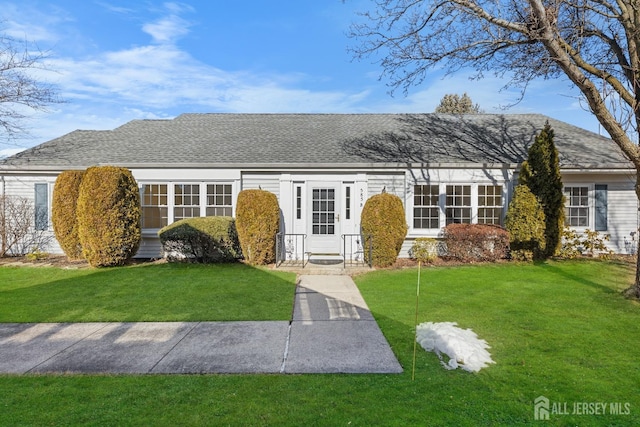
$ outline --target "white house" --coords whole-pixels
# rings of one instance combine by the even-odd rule
[[[578,230],[591,229],[611,236],[610,247],[620,253],[634,252],[638,226],[638,202],[634,191],[635,169],[610,139],[541,115],[346,114],[184,114],[172,120],[135,120],[111,131],[78,130],[0,161],[1,194],[29,197],[40,212],[51,212],[51,195],[56,177],[62,170],[83,169],[93,165],[115,165],[129,168],[140,185],[143,214],[143,241],[137,257],[160,257],[158,229],[174,221],[191,216],[234,215],[237,196],[241,190],[259,188],[276,193],[282,213],[282,232],[304,240],[304,251],[350,255],[355,249],[346,248],[345,236],[359,234],[361,210],[367,198],[384,190],[399,196],[404,202],[409,231],[401,256],[407,256],[412,241],[419,236],[437,237],[449,222],[502,224],[517,178],[517,172],[532,141],[548,121],[554,131],[560,158],[566,201],[567,223]],[[50,215],[35,225],[51,231]],[[58,252],[58,245],[45,249]]]

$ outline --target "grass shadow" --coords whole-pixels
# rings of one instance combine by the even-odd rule
[[[210,265],[177,263],[150,265],[146,264],[102,269],[66,270],[52,268],[0,267],[0,322],[83,322],[106,321],[205,321],[228,320],[288,320],[295,290],[295,275],[283,272],[275,272],[242,264],[218,264]]]

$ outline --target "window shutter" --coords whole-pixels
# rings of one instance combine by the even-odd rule
[[[595,231],[606,231],[608,227],[608,217],[607,194],[607,185],[597,184],[595,186]]]

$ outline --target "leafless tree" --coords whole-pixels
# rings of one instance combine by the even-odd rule
[[[441,67],[450,74],[467,67],[475,70],[474,77],[479,78],[488,73],[507,78],[509,86],[520,87],[523,97],[529,84],[533,79],[567,77],[580,91],[589,109],[636,168],[636,177],[640,181],[640,151],[637,139],[640,117],[640,5],[637,0],[377,0],[375,9],[363,14],[363,20],[352,25],[350,35],[359,41],[353,51],[357,59],[379,54],[384,77],[389,79],[392,87],[407,90],[412,86],[421,83],[431,69]],[[640,298],[640,256],[634,287],[634,294]],[[640,182],[636,181],[636,194],[640,200]]]
[[[40,227],[36,224],[46,224],[47,221],[46,212],[36,212],[32,201],[26,198],[6,195],[0,195],[0,257],[11,255],[23,255],[35,251],[43,251],[52,239],[50,233],[47,233],[46,227]],[[43,216],[36,218],[36,214]]]
[[[46,69],[45,61],[46,57],[45,53],[36,48],[30,49],[31,45],[26,41],[20,41],[5,34],[0,36],[0,132],[3,136],[4,144],[28,132],[23,122],[29,112],[38,111],[45,111],[49,105],[61,102],[57,95],[56,87],[36,78],[35,71]]]

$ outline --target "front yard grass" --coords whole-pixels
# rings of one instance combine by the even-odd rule
[[[637,360],[640,349],[640,304],[623,298],[620,292],[632,282],[632,266],[614,262],[544,262],[536,265],[509,264],[435,268],[423,268],[419,321],[454,321],[464,328],[471,328],[491,345],[493,364],[476,374],[444,370],[434,354],[418,350],[415,381],[411,380],[417,270],[378,271],[355,278],[364,297],[405,370],[401,375],[234,375],[58,376],[52,375],[0,376],[0,424],[7,425],[410,425],[502,426],[523,425],[640,426],[640,365]],[[541,395],[548,398],[555,409],[568,410],[569,414],[552,413],[548,422],[534,420],[534,399]],[[573,414],[574,404],[606,403],[605,414]],[[13,299],[4,279],[0,279],[1,312]],[[72,287],[83,275],[58,281]],[[199,305],[186,294],[182,316],[191,304]],[[624,413],[616,415],[610,413],[615,404],[620,404]],[[220,303],[236,299],[220,294]],[[238,270],[238,281],[250,270]],[[42,307],[50,302],[44,298],[38,302]],[[157,281],[138,287],[143,291]],[[292,290],[286,300],[290,311]]]
[[[72,270],[50,267],[0,267],[0,322],[62,322],[207,321],[256,320],[290,320],[296,278],[294,274],[255,268],[239,263],[220,265],[185,264],[144,264],[115,268],[95,269],[87,268]]]

